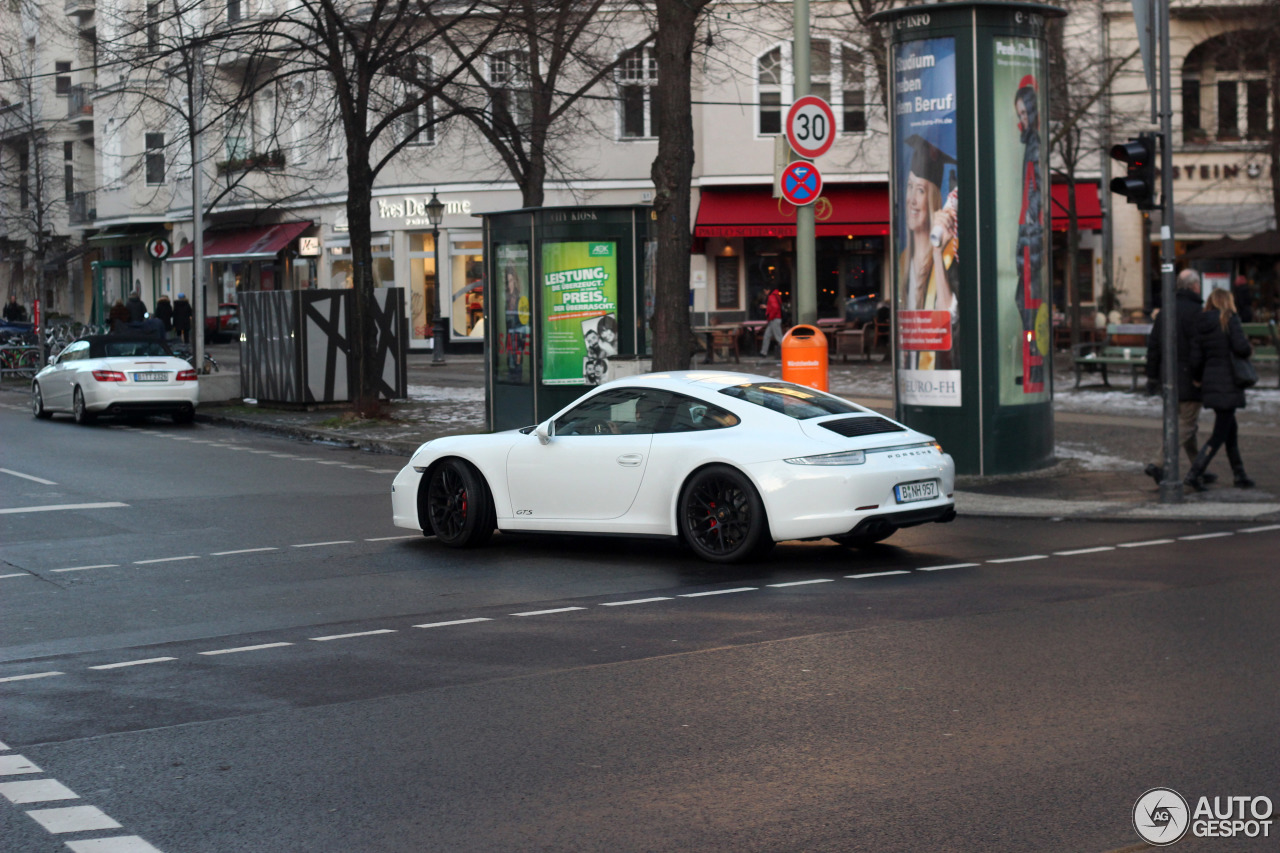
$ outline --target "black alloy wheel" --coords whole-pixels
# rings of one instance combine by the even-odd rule
[[[715,464],[696,472],[685,485],[680,499],[678,520],[682,538],[700,558],[717,563],[731,563],[765,555],[773,546],[763,504],[756,490],[745,475],[730,467]]]
[[[426,502],[427,520],[438,541],[450,547],[473,547],[486,543],[492,535],[496,523],[495,512],[489,490],[482,476],[470,464],[458,459],[447,459],[438,463],[433,470],[427,487]]]
[[[95,419],[95,415],[88,410],[84,398],[83,393],[80,387],[76,386],[73,393],[73,410],[75,422],[81,425],[87,425],[93,423]]]
[[[43,404],[42,393],[38,383],[33,383],[32,390],[32,406],[33,416],[38,419],[48,419],[52,417],[52,413],[46,409]]]

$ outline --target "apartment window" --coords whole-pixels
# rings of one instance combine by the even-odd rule
[[[72,64],[70,61],[55,61],[55,93],[59,96],[65,96],[69,94],[72,84],[71,72]]]
[[[74,142],[64,142],[63,146],[64,160],[64,182],[65,200],[69,203],[73,200],[74,192],[74,170],[73,166],[74,152]]]
[[[652,48],[635,48],[626,54],[616,72],[617,83],[619,88],[620,118],[621,136],[625,138],[641,138],[656,137],[658,132],[654,121],[655,117],[652,107],[652,99],[657,83],[657,61]]]
[[[504,136],[513,137],[518,135],[522,128],[527,127],[531,119],[532,107],[532,96],[529,90],[528,55],[521,51],[509,51],[490,56],[489,79],[492,90],[492,119],[495,129]]]
[[[841,133],[861,133],[867,130],[866,66],[863,54],[848,45],[824,39],[813,39],[811,43],[810,72],[810,93],[827,101],[831,106]],[[783,104],[793,100],[791,53],[791,44],[776,47],[757,60],[758,134],[763,135],[782,134]]]
[[[430,58],[416,58],[409,63],[404,83],[405,89],[405,106],[412,108],[404,117],[404,132],[412,144],[433,144],[435,140],[435,108],[434,99],[430,97],[423,99],[423,93],[431,91],[434,85],[432,64]]]
[[[1267,55],[1264,40],[1258,40],[1252,32],[1239,31],[1221,35],[1197,45],[1186,57],[1182,71],[1182,118],[1184,142],[1201,143],[1216,142],[1262,141],[1269,138],[1271,125],[1269,79],[1271,58]],[[1213,122],[1210,127],[1206,122],[1206,117]]]
[[[146,133],[145,138],[145,175],[147,184],[165,184],[165,158],[164,153],[165,137],[163,133]]]
[[[1198,76],[1188,75],[1183,77],[1182,88],[1183,143],[1194,143],[1206,141],[1206,133],[1202,126],[1200,81]]]
[[[238,23],[242,18],[242,0],[227,0],[227,23]]]
[[[159,2],[147,3],[145,15],[145,32],[147,49],[153,52],[159,49],[160,41],[160,26],[161,6]]]

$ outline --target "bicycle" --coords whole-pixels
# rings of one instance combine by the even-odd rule
[[[193,367],[195,367],[195,358],[193,349],[189,345],[181,344],[170,345],[174,355],[185,360]],[[216,373],[220,371],[220,366],[217,361],[206,350],[203,355],[203,360],[206,373],[212,372]]]
[[[24,380],[32,379],[40,369],[39,347],[27,345],[13,345],[11,346],[0,346],[0,377],[14,375]]]

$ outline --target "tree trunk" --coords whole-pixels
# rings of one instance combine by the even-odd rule
[[[374,292],[371,239],[372,177],[369,165],[369,153],[366,148],[352,145],[349,140],[347,172],[348,178],[347,210],[353,273],[353,300],[351,326],[350,354],[354,362],[353,407],[356,415],[363,418],[376,418],[382,414],[378,391],[379,378],[376,361],[376,340]]]
[[[689,277],[691,238],[690,216],[692,171],[694,162],[692,111],[692,53],[700,14],[705,1],[657,0],[658,34],[656,45],[659,86],[654,90],[659,133],[658,153],[650,171],[655,188],[654,209],[655,238],[657,243],[653,327],[652,367],[653,371],[687,370],[693,350],[689,308]]]

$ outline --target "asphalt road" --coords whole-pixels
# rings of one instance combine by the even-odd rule
[[[1187,797],[1280,796],[1280,585],[1275,571],[1280,529],[1270,525],[1087,523],[966,518],[902,532],[883,546],[854,553],[827,543],[784,543],[764,563],[731,569],[703,565],[669,542],[499,535],[488,549],[460,554],[390,526],[388,488],[400,459],[204,426],[38,424],[7,394],[0,414],[0,743],[0,851],[86,853],[328,851],[730,851],[975,850],[1107,851],[1139,848],[1131,807],[1146,789],[1166,785]],[[1184,838],[1176,850],[1275,850],[1274,826],[1269,839]]]

